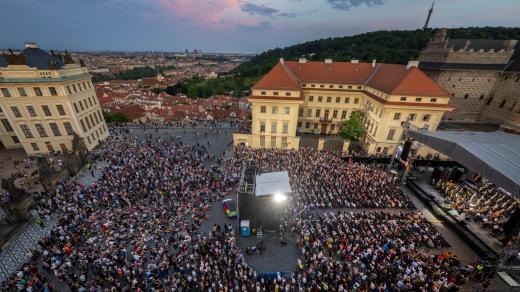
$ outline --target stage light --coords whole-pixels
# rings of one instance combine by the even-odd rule
[[[274,201],[278,203],[280,203],[286,200],[287,198],[287,196],[281,193],[275,193],[274,196]]]

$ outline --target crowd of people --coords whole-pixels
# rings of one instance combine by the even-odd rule
[[[505,192],[492,184],[481,183],[478,185],[470,185],[464,182],[456,183],[447,179],[442,179],[437,181],[435,185],[442,193],[445,197],[445,201],[448,207],[466,215],[466,219],[470,219],[481,224],[485,228],[489,229],[493,235],[499,238],[503,237],[503,226],[510,218],[517,208],[520,208],[520,200],[514,196]]]
[[[435,254],[435,250],[449,245],[421,214],[383,208],[413,209],[412,201],[399,189],[394,177],[376,167],[343,161],[339,155],[331,152],[317,152],[310,150],[254,150],[241,147],[235,148],[234,157],[226,160],[223,155],[211,155],[206,144],[187,145],[180,138],[171,136],[138,138],[129,131],[116,131],[95,155],[104,162],[100,178],[85,184],[78,182],[62,184],[53,192],[35,194],[37,212],[43,218],[58,216],[58,226],[39,242],[39,251],[34,251],[30,262],[25,264],[0,287],[8,291],[48,291],[69,289],[76,291],[347,291],[359,289],[377,291],[395,290],[426,291],[457,290],[466,280],[473,267],[462,265],[457,257],[449,253]],[[288,170],[295,195],[290,213],[282,228],[295,236],[301,254],[297,266],[291,276],[270,278],[257,274],[237,245],[233,225],[214,225],[208,233],[200,228],[213,202],[231,193],[236,185],[236,177],[243,160],[254,159],[265,172]],[[352,207],[350,211],[332,211],[322,207]],[[366,212],[357,208],[377,208],[377,211]]]
[[[420,249],[446,247],[447,243],[429,222],[420,214],[409,213],[365,212],[340,211],[328,212],[313,213],[295,218],[293,223],[286,226],[296,235],[303,259],[299,261],[299,265],[296,277],[302,286],[311,287],[313,291],[384,291],[450,291],[459,289],[467,280],[469,274],[473,271],[473,267],[461,265],[458,257],[449,253],[435,255]]]
[[[241,161],[250,159],[254,160],[262,171],[271,172],[288,170],[296,203],[301,207],[317,208],[330,207],[396,208],[414,208],[412,201],[400,190],[395,176],[391,175],[383,169],[364,164],[353,163],[344,161],[338,153],[332,152],[318,152],[311,149],[289,150],[267,149],[253,149],[241,147],[235,149],[236,164],[240,165]]]

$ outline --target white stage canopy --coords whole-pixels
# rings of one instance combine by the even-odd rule
[[[409,135],[418,141],[448,156],[452,159],[458,162],[470,170],[481,175],[497,185],[516,195],[520,195],[520,135],[509,134],[501,131],[489,132],[467,131],[437,131],[433,132],[419,131],[410,131]]]
[[[277,193],[285,194],[293,192],[292,191],[289,180],[289,176],[287,171],[281,171],[283,172],[264,173],[256,176],[256,180],[255,195],[258,196],[273,195]]]

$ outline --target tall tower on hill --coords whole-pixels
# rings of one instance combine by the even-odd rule
[[[429,10],[427,18],[425,23],[423,27],[423,30],[428,28],[430,19],[433,11],[435,1],[434,3],[433,1],[431,8]]]

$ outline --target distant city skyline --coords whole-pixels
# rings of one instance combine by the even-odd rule
[[[197,49],[209,52],[259,53],[268,49],[287,46],[321,38],[346,36],[377,30],[417,29],[423,26],[429,9],[433,1],[423,0],[208,0],[0,0],[0,17],[4,25],[0,26],[0,48],[21,49],[25,41],[36,41],[43,49],[62,49],[88,51],[180,51]],[[430,23],[430,27],[507,26],[519,26],[520,0],[437,0]]]

